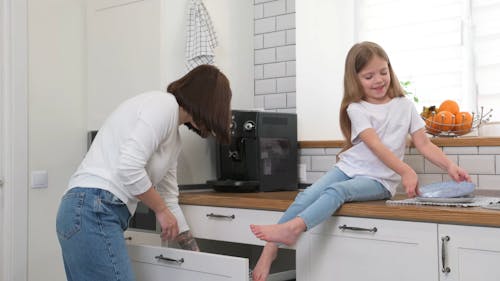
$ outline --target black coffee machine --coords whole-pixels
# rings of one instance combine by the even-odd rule
[[[211,180],[206,183],[217,191],[230,192],[244,192],[290,190],[298,189],[297,160],[297,114],[253,111],[232,110],[231,143],[227,145],[216,144],[217,180]]]

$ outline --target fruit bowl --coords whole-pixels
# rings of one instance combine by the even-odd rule
[[[485,113],[482,106],[479,114],[471,113],[469,117],[462,116],[456,119],[455,116],[446,116],[432,113],[430,117],[422,117],[426,124],[425,127],[427,133],[436,137],[455,137],[460,136],[466,134],[479,127],[483,123],[488,121],[491,116],[492,109]],[[455,123],[455,119],[460,120],[459,123]]]

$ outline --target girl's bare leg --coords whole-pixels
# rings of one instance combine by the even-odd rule
[[[298,239],[302,232],[306,231],[306,225],[302,218],[296,217],[291,220],[281,224],[265,225],[250,225],[251,230],[257,238],[269,242],[281,243],[287,245],[293,245]]]
[[[262,252],[254,269],[252,273],[252,281],[263,281],[267,280],[272,262],[276,259],[278,250],[278,246],[274,243],[268,241],[264,247]]]

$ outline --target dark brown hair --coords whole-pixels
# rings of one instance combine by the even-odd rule
[[[231,113],[230,104],[232,95],[229,82],[225,75],[216,67],[211,65],[200,65],[190,71],[181,78],[168,85],[167,91],[175,96],[178,104],[191,115],[198,129],[189,123],[184,124],[191,129],[198,133],[201,137],[205,138],[211,134],[214,134],[217,140],[222,143],[230,143],[230,129]]]

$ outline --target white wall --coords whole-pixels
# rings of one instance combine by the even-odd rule
[[[110,93],[89,99],[86,87],[86,45],[85,4],[87,0],[28,0],[29,66],[29,171],[46,170],[49,176],[49,185],[47,189],[29,189],[28,279],[33,281],[44,280],[65,280],[63,265],[55,231],[55,219],[60,198],[67,186],[67,182],[86,152],[86,131],[100,124],[104,115],[93,115],[90,106],[104,99],[113,109],[116,104]],[[253,108],[253,1],[211,0],[204,0],[212,17],[219,39],[216,62],[229,78],[233,92],[233,108]],[[165,58],[169,63],[161,70],[165,75],[158,73],[157,88],[165,89],[167,83],[179,77],[184,70],[184,41],[185,15],[187,0],[164,0],[167,18],[164,30],[174,35],[163,39],[169,42]],[[180,183],[198,183],[216,175],[211,159],[203,156],[209,153],[208,144],[192,133],[183,131],[188,136],[180,160]]]
[[[65,280],[59,246],[55,231],[55,217],[61,195],[66,188],[68,179],[81,159],[85,150],[84,133],[85,128],[83,59],[84,55],[83,18],[84,20],[83,0],[49,0],[43,1],[33,0],[28,2],[28,37],[29,80],[28,84],[29,110],[29,171],[40,170],[48,171],[49,185],[47,189],[29,189],[28,280]]]
[[[344,63],[347,52],[354,42],[354,26],[353,22],[354,12],[354,1],[343,1],[320,0],[316,1],[296,1],[296,71],[297,81],[296,104],[298,119],[298,140],[328,140],[343,139],[339,126],[338,115],[343,92],[343,83]]]
[[[122,101],[141,92],[151,90],[164,90],[169,83],[179,78],[186,73],[185,61],[186,15],[188,0],[121,1],[121,5],[103,6],[103,1],[93,0],[87,14],[88,24],[87,34],[88,42],[88,129],[98,129],[108,114]],[[253,108],[253,5],[252,1],[204,0],[213,22],[219,44],[216,50],[215,63],[229,78],[233,92],[232,108]],[[178,178],[181,184],[197,184],[215,178],[213,141],[204,140],[182,127],[183,149],[179,157]]]

